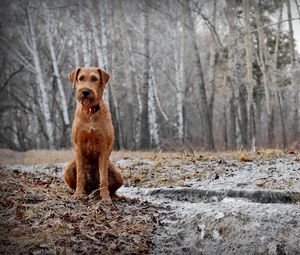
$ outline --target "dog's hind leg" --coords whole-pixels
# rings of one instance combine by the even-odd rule
[[[64,173],[64,181],[69,189],[72,191],[76,190],[76,162],[77,161],[73,160],[69,162],[68,162],[65,168]]]
[[[123,184],[123,175],[121,171],[113,162],[109,161],[108,168],[108,183],[109,183],[108,187],[111,198],[121,198],[122,196],[117,195],[116,192]]]

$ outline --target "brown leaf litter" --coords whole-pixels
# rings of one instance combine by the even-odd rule
[[[81,200],[75,200],[67,190],[61,180],[41,174],[36,175],[17,171],[10,171],[0,168],[0,211],[0,254],[121,254],[147,254],[153,247],[153,236],[158,222],[156,209],[149,203],[134,199],[126,199],[115,201],[113,205],[101,204],[98,193]]]

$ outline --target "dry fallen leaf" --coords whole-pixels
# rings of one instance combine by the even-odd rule
[[[29,209],[24,212],[24,216],[29,219],[31,219],[34,215],[34,214],[33,210]]]

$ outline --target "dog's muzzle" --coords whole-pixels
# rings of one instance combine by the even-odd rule
[[[91,90],[89,89],[83,89],[81,92],[82,96],[86,98],[87,97],[91,94]]]

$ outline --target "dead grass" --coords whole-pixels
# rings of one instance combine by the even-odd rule
[[[6,149],[0,149],[0,164],[9,163],[21,163],[23,158],[23,154],[25,153],[10,150]]]
[[[74,152],[71,150],[31,150],[24,152],[18,152],[10,150],[4,149],[0,149],[0,164],[10,163],[19,164],[28,164],[32,165],[36,164],[55,163],[65,162],[73,158]]]
[[[284,156],[285,152],[283,150],[277,149],[260,149],[262,150],[258,150],[257,154],[266,159],[274,157],[279,157]]]
[[[125,158],[139,158],[155,160],[157,161],[167,159],[185,159],[193,161],[207,161],[222,159],[231,159],[238,160],[242,162],[248,162],[253,161],[256,157],[267,159],[274,157],[279,157],[285,155],[284,151],[277,149],[260,149],[255,153],[247,151],[206,152],[181,151],[179,152],[165,152],[143,151],[114,151],[111,156],[112,159]],[[66,162],[74,158],[74,152],[72,149],[66,150],[32,150],[24,152],[18,152],[4,149],[0,149],[0,164],[9,163],[24,164],[28,164],[32,165],[36,164],[57,163]]]
[[[31,150],[24,152],[18,152],[6,149],[0,149],[0,164],[10,163],[21,164],[28,164],[32,165],[37,164],[53,163],[57,163],[66,162],[74,158],[74,152],[72,149],[66,150]],[[157,153],[149,151],[148,152],[136,151],[135,152],[129,151],[117,151],[113,152],[111,158],[114,159],[118,158],[135,157],[141,157],[145,159],[149,159],[153,158]]]
[[[36,164],[55,163],[59,163],[68,161],[74,158],[74,151],[72,150],[31,150],[24,153],[23,162],[25,164],[29,164],[31,165]]]

